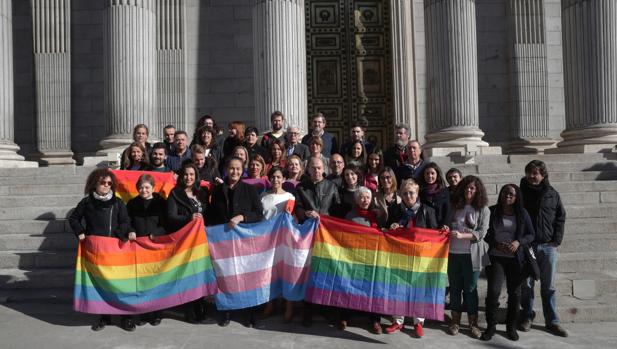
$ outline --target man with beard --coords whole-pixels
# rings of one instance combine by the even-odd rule
[[[350,131],[350,140],[342,145],[340,151],[341,154],[348,154],[351,147],[356,141],[360,141],[364,146],[366,154],[370,154],[373,150],[375,146],[370,142],[364,139],[365,131],[363,127],[359,124],[354,124]]]
[[[158,142],[153,145],[152,150],[150,165],[151,165],[151,171],[156,172],[169,172],[172,170],[165,165],[167,157],[167,147],[165,143],[161,142]]]
[[[406,163],[407,157],[407,152],[406,148],[409,142],[409,129],[407,125],[403,124],[397,124],[395,127],[395,144],[389,148],[384,152],[384,160],[385,166],[389,167],[395,170],[400,166]]]
[[[338,153],[339,148],[337,138],[331,133],[325,131],[326,123],[325,117],[322,113],[318,113],[312,116],[312,125],[313,127],[310,133],[306,135],[302,138],[302,143],[308,146],[310,141],[311,141],[312,137],[319,137],[322,139],[323,143],[322,151],[321,152],[323,156],[328,157],[335,153]]]
[[[271,121],[272,131],[269,132],[263,135],[261,142],[261,146],[265,149],[269,149],[270,145],[276,140],[281,140],[285,145],[285,133],[283,128],[284,126],[285,118],[282,112],[278,111],[274,111],[271,116]]]

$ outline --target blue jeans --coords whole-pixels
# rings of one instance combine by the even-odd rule
[[[555,281],[555,276],[557,269],[557,262],[558,256],[556,247],[546,243],[537,245],[536,252],[536,256],[540,271],[540,279],[542,306],[546,325],[556,325],[560,323],[556,310]],[[521,304],[523,309],[521,316],[522,319],[533,319],[534,285],[534,281],[531,277],[521,285]]]

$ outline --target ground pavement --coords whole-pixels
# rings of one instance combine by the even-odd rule
[[[351,325],[345,332],[332,328],[320,317],[311,328],[301,327],[298,319],[292,324],[283,324],[279,315],[260,322],[257,328],[249,329],[234,321],[226,328],[218,327],[213,320],[203,325],[191,325],[174,318],[165,318],[159,327],[147,325],[140,327],[133,333],[129,333],[115,326],[109,326],[99,332],[90,331],[90,325],[96,320],[95,316],[72,312],[67,304],[0,304],[0,348],[7,349],[42,348],[46,349],[67,348],[145,348],[149,349],[170,348],[223,348],[227,349],[274,348],[326,348],[330,349],[343,348],[447,348],[557,348],[561,349],[576,348],[617,348],[617,323],[608,322],[569,324],[564,325],[570,332],[570,338],[559,338],[542,331],[540,327],[527,333],[520,333],[521,338],[517,343],[505,339],[505,326],[500,324],[498,334],[488,343],[470,338],[465,330],[455,338],[446,334],[444,325],[437,323],[427,323],[423,339],[412,338],[410,331],[388,335],[373,335],[363,328]],[[364,325],[364,318],[354,318],[356,326]]]

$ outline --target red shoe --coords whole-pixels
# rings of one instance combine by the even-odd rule
[[[417,337],[420,338],[424,336],[424,333],[422,323],[418,323],[414,325],[414,330]]]
[[[404,324],[399,324],[395,322],[391,325],[387,327],[386,326],[385,332],[389,334],[391,334],[397,331],[404,329]]]

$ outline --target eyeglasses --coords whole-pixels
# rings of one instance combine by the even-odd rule
[[[107,181],[101,180],[103,181],[99,181],[98,184],[102,186],[110,186],[112,185],[112,181]]]
[[[298,135],[301,133],[297,132],[289,132],[290,135]]]

